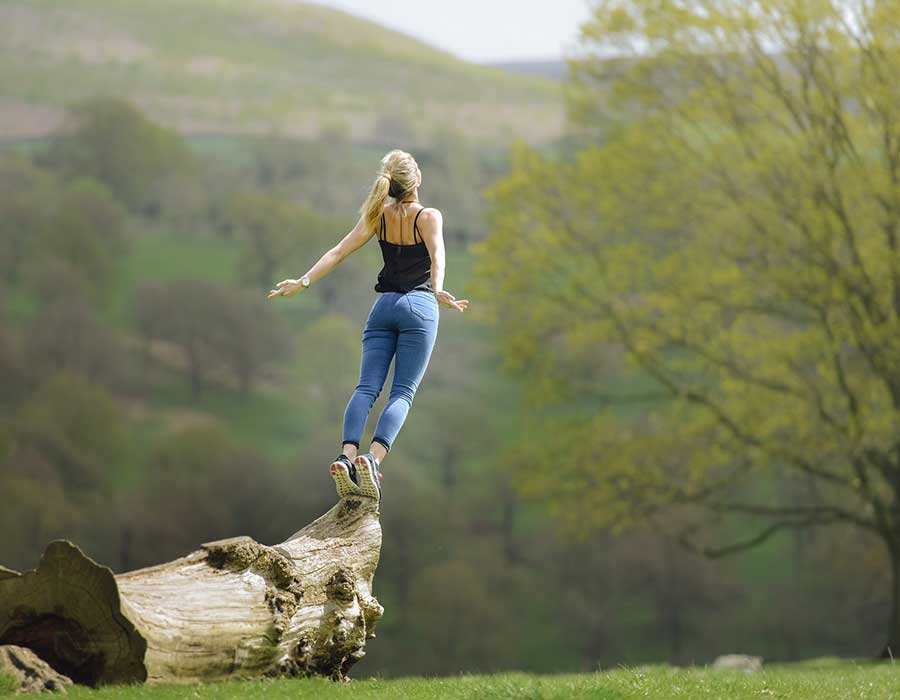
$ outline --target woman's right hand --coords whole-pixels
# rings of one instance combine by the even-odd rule
[[[287,279],[277,283],[276,288],[271,290],[267,295],[267,299],[270,299],[276,296],[282,296],[289,297],[294,295],[305,288],[300,282],[300,280],[291,279]]]
[[[468,300],[458,300],[451,294],[445,290],[442,290],[434,293],[439,304],[442,305],[457,309],[461,312],[464,312],[468,304]]]

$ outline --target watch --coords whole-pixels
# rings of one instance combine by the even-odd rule
[[[299,283],[304,287],[309,287],[310,285],[310,280],[308,276],[305,275],[300,278]]]

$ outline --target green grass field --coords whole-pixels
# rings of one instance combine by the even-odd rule
[[[574,700],[707,700],[891,700],[900,697],[900,664],[857,662],[840,660],[829,663],[772,665],[755,674],[698,667],[643,666],[623,667],[590,674],[541,675],[508,673],[431,678],[370,679],[338,684],[322,679],[291,679],[239,681],[187,686],[157,686],[113,687],[97,690],[80,687],[70,690],[67,696],[74,699],[156,700],[257,698],[302,700],[306,698],[320,700],[339,698],[425,700],[449,699]]]

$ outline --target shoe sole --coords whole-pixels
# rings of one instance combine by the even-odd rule
[[[367,457],[360,455],[355,458],[354,462],[357,472],[357,477],[359,481],[359,489],[362,495],[370,497],[380,501],[381,497],[380,487],[375,480],[377,478],[374,473],[375,466],[372,465]]]
[[[347,496],[356,495],[360,495],[360,490],[350,477],[348,468],[342,461],[337,461],[331,464],[330,472],[335,484],[338,496],[342,498]]]

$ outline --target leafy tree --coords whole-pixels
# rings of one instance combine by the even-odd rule
[[[286,324],[264,297],[246,291],[228,290],[220,300],[218,319],[221,325],[217,351],[235,377],[243,394],[248,395],[253,381],[267,364],[289,356],[292,349],[292,340]]]
[[[153,281],[143,282],[138,289],[135,301],[137,322],[145,341],[145,354],[149,354],[149,341],[162,340],[172,343],[181,349],[190,381],[192,397],[196,399],[201,395],[207,375],[220,360],[215,351],[220,335],[216,316],[221,300],[219,287],[205,280],[191,279],[176,282],[166,286]]]
[[[331,425],[339,426],[347,402],[354,388],[359,374],[360,354],[360,328],[345,316],[334,314],[325,314],[308,325],[295,342],[295,373],[297,384],[294,394],[315,402],[319,408],[318,414]]]
[[[47,456],[33,446],[20,443],[5,456],[0,457],[0,492],[2,499],[0,510],[0,526],[4,535],[0,542],[0,562],[17,570],[32,568],[49,540],[62,537],[71,537],[72,529],[83,515],[66,495],[65,485],[56,466],[52,464]]]
[[[570,91],[573,119],[597,140],[571,159],[554,160],[517,146],[510,175],[490,191],[491,236],[480,246],[480,296],[491,301],[510,362],[527,373],[534,396],[562,401],[541,424],[543,460],[525,481],[581,529],[652,522],[674,507],[685,512],[675,536],[692,548],[714,557],[755,546],[780,531],[846,522],[880,539],[891,561],[893,602],[884,654],[900,647],[900,342],[900,186],[900,90],[898,86],[900,10],[894,3],[708,0],[666,3],[612,0],[599,3],[582,33],[586,58],[573,63],[575,79]],[[736,529],[759,523],[758,532],[728,542]],[[611,48],[624,57],[604,62]],[[568,459],[555,459],[564,445]]]
[[[167,177],[176,173],[193,171],[195,165],[189,151],[177,132],[150,121],[130,102],[119,97],[97,96],[79,102],[70,106],[67,127],[55,135],[41,162],[70,176],[92,177],[108,185],[116,197],[133,211],[149,215],[160,214],[160,188]]]
[[[24,374],[25,361],[16,337],[11,328],[6,322],[0,321],[0,384],[4,389],[0,397],[0,405],[14,406],[27,389]],[[2,458],[3,450],[3,440],[0,436],[0,458]],[[0,294],[0,304],[4,301]],[[0,430],[0,435],[4,432]]]
[[[28,160],[19,156],[5,155],[0,160],[0,191],[4,192],[0,204],[0,273],[9,284],[17,283],[23,263],[28,257],[36,240],[47,226],[48,213],[51,209],[55,185],[52,175],[37,167]]]
[[[253,156],[253,179],[260,188],[286,195],[290,194],[305,205],[325,210],[346,206],[344,188],[335,187],[334,183],[346,180],[354,166],[351,147],[349,122],[341,118],[322,126],[314,138],[303,140],[283,135],[276,130],[259,139],[255,144]]]
[[[91,382],[102,383],[115,380],[118,368],[118,349],[116,337],[99,322],[93,309],[77,291],[70,291],[65,296],[61,294],[45,307],[37,317],[30,323],[25,340],[25,357],[27,361],[27,375],[39,379],[62,369],[70,369],[79,373]]]
[[[458,673],[465,669],[476,669],[487,673],[500,664],[509,643],[502,631],[504,611],[491,594],[492,572],[476,568],[462,560],[452,559],[424,568],[412,579],[410,604],[415,612],[412,622],[415,638],[427,642],[419,645],[413,652],[419,659],[419,667],[425,673]]]
[[[55,468],[66,488],[84,492],[107,489],[109,475],[123,455],[125,432],[125,423],[120,410],[112,396],[103,388],[93,384],[78,373],[70,370],[61,370],[49,376],[26,401],[17,414],[14,425],[15,450],[31,449]]]
[[[288,258],[294,257],[302,244],[319,250],[321,240],[327,231],[332,233],[334,228],[321,217],[310,210],[292,203],[284,197],[261,191],[248,190],[232,194],[222,214],[222,232],[241,241],[244,246],[239,265],[239,277],[242,281],[258,285],[259,289],[267,292],[277,280],[276,269]]]
[[[483,165],[476,152],[463,133],[455,129],[440,128],[429,139],[428,148],[423,150],[417,159],[423,172],[422,198],[426,204],[454,213],[445,220],[444,233],[447,239],[463,243],[481,237],[482,205],[481,190],[487,182]]]
[[[223,425],[211,416],[203,416],[163,434],[150,452],[140,488],[126,498],[120,515],[122,526],[129,534],[123,565],[147,565],[185,554],[202,542],[240,534],[247,534],[261,541],[277,541],[286,534],[272,527],[273,523],[284,524],[286,514],[291,514],[290,527],[296,527],[296,512],[284,507],[282,495],[287,489],[279,474],[263,456],[238,444]]]
[[[201,279],[184,279],[165,286],[153,281],[143,283],[138,291],[135,304],[138,325],[145,340],[145,364],[150,352],[149,341],[153,339],[164,340],[181,347],[190,379],[192,396],[197,399],[202,392],[205,381],[210,374],[223,369],[233,372],[243,393],[248,392],[254,379],[266,363],[286,355],[290,349],[285,323],[262,298],[251,297],[248,292],[230,289]]]
[[[101,298],[111,278],[116,257],[127,249],[124,212],[105,185],[89,178],[80,178],[68,184],[58,196],[29,260],[29,278],[47,298],[65,294],[68,279],[56,280],[46,275],[48,260],[58,260],[81,277],[81,285],[98,302]]]

